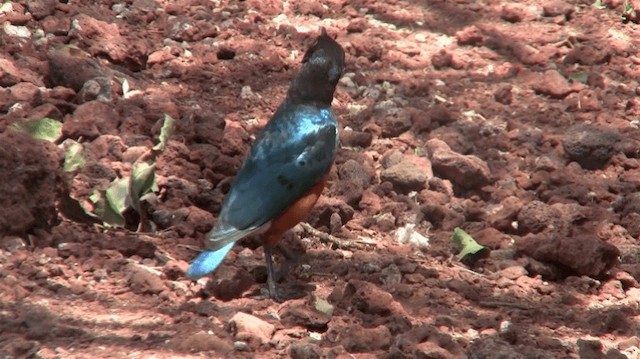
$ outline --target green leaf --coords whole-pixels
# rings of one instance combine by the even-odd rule
[[[126,203],[128,192],[128,178],[124,177],[126,178],[116,179],[109,188],[105,191],[105,197],[110,207],[117,213],[122,214],[126,209]]]
[[[10,0],[4,0],[0,6],[0,14],[13,12],[13,8],[11,3]]]
[[[634,10],[630,2],[628,0],[624,2],[623,14],[631,14],[633,11]]]
[[[631,21],[631,19],[636,17],[636,12],[629,0],[626,0],[623,6],[623,12],[620,16],[623,21]]]
[[[63,142],[62,146],[66,148],[63,167],[65,172],[71,172],[75,170],[84,166],[85,162],[83,155],[84,151],[83,145],[76,141],[71,139],[68,139]]]
[[[170,115],[164,114],[164,120],[163,124],[159,138],[159,142],[153,147],[153,150],[158,150],[163,151],[166,146],[170,137],[171,137],[175,129],[174,119]]]
[[[573,73],[568,76],[571,80],[585,84],[587,83],[589,74],[585,72],[576,72],[578,73]]]
[[[52,142],[58,139],[62,133],[62,123],[56,120],[47,118],[36,120],[30,120],[22,122],[18,122],[11,125],[12,128],[19,131],[25,132],[36,138]]]
[[[608,8],[602,3],[602,0],[596,0],[593,4],[594,7],[598,9],[604,9]]]
[[[316,296],[315,301],[315,309],[319,312],[326,314],[329,316],[332,316],[334,311],[334,306],[332,305],[326,300]]]
[[[485,249],[485,247],[477,243],[470,235],[460,228],[456,227],[454,230],[451,240],[458,251],[458,259],[462,261],[468,256],[472,256],[478,254]]]
[[[124,227],[125,223],[125,220],[122,214],[126,208],[126,203],[128,184],[128,178],[116,179],[106,191],[95,191],[89,198],[95,205],[94,213],[106,224],[114,226]]]
[[[155,180],[155,163],[152,164],[142,161],[134,164],[132,171],[132,175],[129,180],[129,193],[132,207],[137,211],[140,212],[140,198],[146,194],[154,190],[157,186]]]
[[[103,199],[103,197],[100,191],[96,190],[94,190],[92,194],[88,197],[91,202],[95,204],[96,204]]]

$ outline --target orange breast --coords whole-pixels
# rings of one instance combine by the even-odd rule
[[[312,187],[308,193],[295,202],[279,216],[272,220],[271,225],[264,235],[264,241],[274,246],[280,239],[282,234],[303,220],[304,220],[315,204],[320,196],[326,184],[328,177],[327,173],[317,184]]]

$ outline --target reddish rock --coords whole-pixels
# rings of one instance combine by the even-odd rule
[[[67,17],[62,17],[48,16],[41,22],[42,24],[43,30],[47,33],[59,36],[64,36],[69,32],[71,25],[71,20]]]
[[[504,21],[515,23],[523,21],[528,16],[527,11],[524,5],[516,4],[504,4],[501,9],[500,16]]]
[[[297,4],[293,7],[297,9],[297,13],[304,15],[313,15],[319,18],[323,18],[327,12],[327,10],[323,4],[319,2],[302,2]]]
[[[226,127],[224,133],[223,141],[220,147],[222,153],[231,156],[243,156],[247,154],[249,147],[249,134],[241,127],[234,124]]]
[[[340,180],[332,185],[329,190],[325,192],[326,195],[332,197],[337,197],[342,200],[350,206],[354,207],[357,206],[362,197],[363,190],[364,186],[356,180]]]
[[[340,217],[343,224],[345,224],[351,220],[355,213],[354,209],[342,200],[325,196],[321,196],[317,203],[308,216],[307,220],[312,226],[317,227],[323,226],[330,229],[330,221],[333,213],[337,213]]]
[[[604,167],[617,150],[617,145],[620,140],[619,134],[606,127],[587,124],[579,124],[568,128],[562,139],[562,144],[564,150],[571,160],[578,162],[583,168],[592,170]]]
[[[90,249],[85,245],[81,243],[69,242],[62,242],[64,243],[59,243],[57,247],[58,251],[58,255],[63,258],[67,258],[68,257],[73,256],[77,258],[85,256],[90,252]]]
[[[615,333],[622,335],[629,332],[633,328],[634,322],[629,319],[632,312],[629,308],[621,307],[614,307],[610,309],[598,311],[591,313],[587,319],[588,326],[594,333],[594,335],[600,336],[609,333]]]
[[[436,139],[427,141],[426,146],[431,155],[430,156],[433,168],[434,174],[451,181],[461,187],[469,189],[485,185],[491,181],[491,177],[489,169],[486,163],[478,157],[471,155],[464,155],[451,151],[446,143]]]
[[[234,348],[231,340],[221,338],[211,332],[201,331],[190,335],[185,338],[183,337],[171,339],[169,342],[172,347],[174,347],[183,352],[192,352],[196,353],[203,352],[213,352],[222,355],[228,355],[233,352]]]
[[[372,165],[367,162],[361,163],[353,159],[350,159],[342,164],[337,166],[340,180],[333,184],[328,192],[332,196],[337,196],[351,206],[356,206],[362,197],[362,192],[375,180],[375,171]]]
[[[82,137],[92,139],[104,134],[114,134],[119,122],[119,117],[113,106],[97,101],[91,101],[78,106],[74,112],[72,118],[65,120],[63,124],[63,136],[73,138],[77,138]]]
[[[275,330],[274,325],[264,320],[252,315],[238,311],[231,319],[229,323],[232,329],[235,339],[248,342],[250,345],[255,344],[260,345],[269,342]]]
[[[362,164],[355,160],[351,159],[347,161],[338,167],[338,174],[341,181],[353,181],[364,188],[370,185],[375,179],[375,170],[368,164],[364,163]]]
[[[557,71],[555,70],[549,70],[544,73],[539,75],[537,80],[532,84],[532,88],[536,93],[549,96],[553,98],[562,99],[572,92],[573,90],[566,78]]]
[[[283,13],[283,7],[284,5],[282,1],[271,1],[251,0],[246,1],[250,7],[256,10],[262,14],[269,16],[275,16]]]
[[[78,40],[87,46],[92,55],[105,55],[115,62],[121,64],[125,65],[131,70],[136,71],[145,68],[149,49],[147,43],[143,38],[125,37],[121,35],[117,24],[113,23],[108,23],[89,16],[85,14],[81,14],[73,17],[73,23],[77,24],[70,32],[70,36]]]
[[[309,329],[309,330],[320,331],[326,330],[328,324],[331,319],[331,315],[319,311],[307,304],[301,301],[289,301],[280,309],[279,313],[282,323],[288,326],[300,326]]]
[[[162,268],[164,274],[168,279],[172,280],[176,280],[183,277],[187,270],[189,264],[187,262],[180,260],[169,260]],[[209,303],[211,302],[206,302]]]
[[[459,294],[464,298],[471,301],[476,301],[480,299],[480,295],[476,289],[470,284],[466,281],[461,280],[457,279],[451,279],[446,284],[448,289]]]
[[[214,24],[206,20],[200,20],[202,19],[195,20],[189,17],[178,16],[178,17],[171,19],[165,30],[167,37],[176,41],[180,42],[184,41],[191,42],[199,41],[208,37],[216,37],[218,34],[218,30]]]
[[[37,140],[28,135],[14,131],[8,131],[0,134],[0,236],[10,234],[21,235],[31,231],[35,228],[49,228],[57,218],[55,203],[61,183],[60,157],[59,150],[54,144],[44,141]]]
[[[557,231],[567,228],[567,224],[562,220],[562,213],[555,208],[539,201],[532,201],[522,207],[517,217],[518,221],[518,231],[522,233],[536,233],[548,230]]]
[[[459,117],[454,110],[443,104],[437,104],[429,108],[427,112],[427,116],[428,116],[431,122],[436,123],[442,126],[455,122]]]
[[[473,234],[473,238],[480,244],[491,249],[506,249],[512,246],[512,238],[494,228],[489,227],[482,230]]]
[[[33,19],[32,15],[29,13],[20,13],[13,11],[12,12],[4,13],[3,15],[4,19],[10,23],[11,25],[18,26],[23,26]]]
[[[356,289],[351,301],[356,309],[369,314],[386,315],[398,310],[399,304],[394,300],[393,295],[386,291],[371,283],[365,282],[354,282],[349,285],[353,285]]]
[[[289,348],[289,354],[292,359],[320,359],[322,351],[317,345],[309,343],[301,343],[297,342],[292,344]]]
[[[471,45],[473,46],[478,45],[484,41],[484,36],[480,30],[474,25],[473,25],[456,32],[455,36],[459,45]]]
[[[396,109],[398,108],[385,111],[377,111],[380,113],[375,116],[375,124],[379,125],[382,131],[381,133],[382,137],[396,137],[400,135],[411,128],[412,122],[409,112],[405,109]]]
[[[10,88],[10,94],[16,101],[23,102],[27,103],[33,106],[36,106],[40,104],[42,100],[42,94],[39,88],[35,85],[31,83],[27,82],[20,82]]]
[[[339,132],[341,144],[346,147],[355,147],[366,148],[370,146],[372,142],[373,138],[372,134],[368,132],[364,132],[352,130],[343,130]]]
[[[27,2],[27,7],[29,11],[35,19],[39,20],[44,18],[50,15],[53,15],[56,9],[57,1],[55,0],[43,0],[41,1]]]
[[[110,237],[109,240],[101,241],[100,244],[102,248],[111,249],[116,251],[127,257],[136,256],[136,255],[142,258],[152,258],[155,256],[156,246],[152,242],[144,240],[145,239],[132,235],[126,235],[123,233],[119,233]]]
[[[149,55],[147,62],[147,64],[151,66],[151,65],[163,63],[176,58],[172,50],[167,48],[163,48],[163,49],[153,52]]]
[[[448,67],[455,69],[461,69],[464,67],[464,63],[459,60],[451,53],[447,51],[443,49],[431,58],[431,62],[434,68],[438,70]]]
[[[117,91],[112,78],[106,77],[95,77],[85,82],[77,95],[78,103],[83,103],[95,100],[98,100],[102,102],[111,103],[117,94]]]
[[[381,181],[387,181],[393,184],[394,187],[397,191],[407,193],[411,191],[419,191],[426,188],[428,179],[434,176],[432,174],[431,165],[427,159],[423,158],[406,157],[400,162],[384,170],[380,174]]]
[[[212,294],[216,298],[223,301],[227,301],[241,297],[255,282],[254,277],[243,268],[232,266],[221,266],[216,270],[212,280],[208,282],[205,291]]]
[[[523,205],[523,200],[515,196],[509,196],[504,199],[496,206],[489,211],[486,221],[494,228],[504,231],[513,231],[513,223],[521,209]]]
[[[50,47],[47,52],[47,58],[49,65],[49,81],[52,86],[61,86],[70,88],[77,92],[81,90],[86,82],[97,77],[107,77],[108,71],[86,53],[74,47],[64,48],[59,49],[55,47]]]
[[[603,47],[593,43],[584,43],[572,48],[566,55],[563,61],[566,64],[579,64],[588,66],[608,63],[613,55],[610,47]]]
[[[568,3],[564,1],[556,0],[549,0],[542,4],[543,11],[543,15],[549,17],[553,17],[563,15],[568,18],[575,10],[575,7]]]
[[[361,200],[358,205],[360,210],[364,211],[368,215],[374,215],[379,213],[382,207],[381,203],[381,199],[376,193],[369,189],[366,189],[362,194]]]
[[[347,26],[347,32],[352,33],[361,33],[365,31],[369,26],[369,23],[366,18],[359,18],[351,20]]]
[[[513,99],[513,91],[512,93],[513,86],[509,84],[507,84],[500,86],[494,93],[494,99],[498,102],[505,105],[509,105],[512,103]]]
[[[160,293],[166,289],[162,280],[158,274],[154,273],[149,269],[140,266],[136,264],[131,264],[127,266],[128,277],[128,283],[134,293],[141,294],[156,294]]]
[[[547,234],[549,235],[527,236],[515,242],[519,251],[530,256],[539,261],[559,264],[566,268],[576,275],[582,275],[596,277],[603,275],[617,263],[620,252],[616,247],[608,243],[604,242],[594,235],[585,234],[572,237],[567,237],[556,234]]]
[[[404,154],[398,150],[397,149],[393,149],[386,152],[384,154],[381,160],[380,159],[380,164],[386,169],[400,163],[403,159],[404,158]]]
[[[41,105],[34,108],[30,114],[30,119],[38,119],[49,118],[57,120],[62,122],[63,115],[58,108],[54,105],[50,103],[45,103]]]
[[[187,208],[188,212],[187,216],[185,220],[187,224],[191,225],[195,231],[202,233],[206,232],[210,230],[214,222],[214,218],[212,213],[210,212],[195,206],[191,206]]]
[[[341,328],[341,343],[347,351],[352,353],[367,352],[388,348],[391,344],[392,335],[386,326],[380,326],[373,328],[366,328],[356,325],[352,325],[352,326]]]

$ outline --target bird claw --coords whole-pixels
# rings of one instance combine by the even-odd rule
[[[274,292],[270,292],[268,286],[260,289],[260,295],[261,299],[265,299],[269,298],[278,303],[282,303],[288,300],[302,298],[306,296],[308,292],[294,289],[290,289],[276,288]]]
[[[277,302],[283,302],[285,298],[282,295],[278,290],[272,276],[269,276],[267,282],[267,287],[269,295],[270,298]]]

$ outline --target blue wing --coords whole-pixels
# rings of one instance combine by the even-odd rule
[[[270,221],[276,217],[309,191],[330,168],[335,157],[338,142],[337,135],[337,123],[330,108],[305,105],[294,105],[285,101],[265,128],[253,147],[251,152],[243,164],[224,202],[217,224],[211,231],[205,244],[206,249],[191,263],[186,276],[194,279],[205,275],[215,270],[233,246],[235,241],[252,234],[258,233],[268,228]]]
[[[221,228],[232,227],[241,230],[260,227],[276,217],[297,200],[308,192],[329,169],[335,157],[337,142],[337,124],[330,108],[320,108],[304,105],[290,105],[286,103],[277,112],[253,147],[250,155],[245,161],[224,203],[219,222]]]

